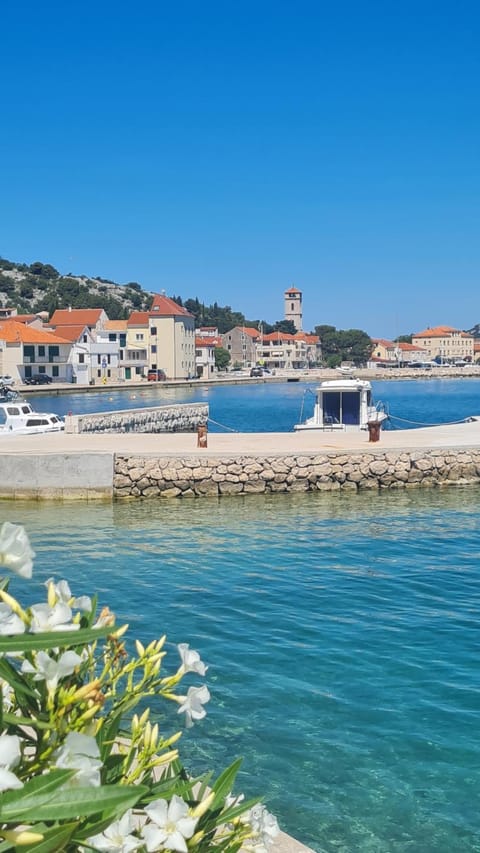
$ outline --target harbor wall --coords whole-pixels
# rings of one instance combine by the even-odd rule
[[[177,498],[243,494],[259,494],[280,492],[397,489],[472,484],[480,482],[480,449],[457,449],[445,449],[361,452],[354,453],[334,451],[296,456],[275,454],[270,455],[216,456],[194,454],[185,457],[136,455],[132,456],[117,454],[114,461],[113,498]]]
[[[199,424],[207,421],[209,413],[208,404],[198,403],[182,404],[170,405],[77,415],[68,414],[65,418],[65,433],[120,433],[137,432],[156,433],[195,432]]]

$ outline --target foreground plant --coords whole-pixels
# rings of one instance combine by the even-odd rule
[[[0,793],[0,852],[21,848],[39,853],[87,850],[125,853],[170,850],[182,853],[233,853],[243,847],[262,853],[278,831],[276,820],[262,805],[231,795],[240,763],[238,759],[216,779],[210,774],[192,778],[181,762],[178,747],[181,732],[165,733],[163,714],[155,712],[155,721],[144,701],[149,697],[177,703],[188,727],[205,716],[210,694],[205,684],[189,686],[184,694],[177,691],[184,676],[204,677],[207,669],[197,652],[184,643],[178,646],[180,663],[172,674],[163,674],[165,636],[145,647],[137,640],[133,655],[125,643],[127,626],[118,627],[108,607],[97,614],[97,603],[84,596],[74,598],[66,581],[49,580],[46,601],[26,608],[10,595],[6,581],[0,583]],[[31,577],[34,554],[23,527],[5,523],[0,530],[0,563],[25,578]]]

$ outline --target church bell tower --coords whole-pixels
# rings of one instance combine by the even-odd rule
[[[285,320],[292,320],[297,332],[303,331],[302,324],[302,292],[293,286],[284,292],[285,308]]]

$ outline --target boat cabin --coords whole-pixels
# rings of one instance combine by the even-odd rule
[[[316,397],[313,416],[301,424],[295,425],[294,430],[311,429],[330,429],[353,430],[367,429],[367,423],[374,421],[383,421],[387,416],[381,407],[373,404],[371,384],[365,380],[350,378],[349,379],[324,381],[316,390]]]

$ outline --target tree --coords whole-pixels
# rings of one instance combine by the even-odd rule
[[[323,358],[326,363],[329,367],[336,367],[343,361],[353,361],[356,365],[360,365],[366,362],[369,358],[371,352],[372,344],[371,340],[367,333],[359,329],[337,330],[334,326],[326,325],[315,326],[315,334],[319,335],[321,341]]]
[[[215,361],[215,365],[218,371],[219,370],[225,369],[230,362],[230,354],[225,348],[221,347],[215,347],[215,353],[214,351]]]
[[[397,336],[394,340],[394,342],[399,343],[407,343],[411,344],[412,342],[413,333],[409,334],[405,334]]]
[[[278,331],[287,334],[295,335],[297,330],[292,320],[282,320],[276,322],[273,328],[273,331]]]

